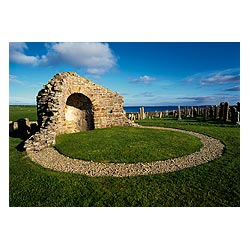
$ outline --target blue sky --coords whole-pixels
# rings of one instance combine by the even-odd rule
[[[9,43],[9,104],[35,104],[38,91],[57,73],[67,71],[73,71],[93,81],[121,94],[124,98],[126,106],[134,106],[141,105],[145,106],[172,105],[210,105],[218,104],[222,101],[227,101],[231,104],[236,104],[240,99],[240,43],[226,43],[222,42],[216,43],[208,42],[196,43],[186,42],[174,43],[162,42],[130,43],[126,42],[82,43],[37,43]]]

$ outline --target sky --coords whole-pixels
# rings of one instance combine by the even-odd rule
[[[240,101],[240,43],[236,42],[132,42],[52,42],[9,42],[9,103],[14,105],[29,104],[36,104],[36,96],[39,90],[56,74],[60,72],[72,71],[94,82],[119,93],[124,97],[125,106],[149,106],[186,105],[190,106],[203,105],[218,105],[221,101],[226,101],[233,105]]]

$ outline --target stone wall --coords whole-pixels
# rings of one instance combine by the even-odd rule
[[[39,150],[47,146],[53,145],[55,142],[55,137],[60,134],[77,132],[89,130],[96,128],[103,128],[115,126],[131,126],[132,122],[128,120],[123,109],[124,102],[123,97],[117,93],[92,82],[88,79],[84,78],[73,72],[64,72],[55,75],[39,92],[37,96],[37,104],[38,126],[41,131],[34,135],[25,142],[25,146],[26,150]]]

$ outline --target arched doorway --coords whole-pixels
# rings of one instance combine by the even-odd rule
[[[94,120],[93,105],[90,99],[86,96],[80,93],[73,93],[67,98],[65,111],[66,127],[66,133],[72,133],[94,129]]]

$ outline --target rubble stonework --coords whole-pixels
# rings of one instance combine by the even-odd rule
[[[39,92],[37,96],[37,111],[39,132],[29,138],[25,143],[26,150],[39,150],[45,147],[50,146],[55,144],[55,139],[58,134],[71,133],[89,130],[96,128],[103,128],[115,126],[131,126],[132,122],[128,120],[123,109],[124,102],[123,97],[119,95],[119,94],[92,82],[87,79],[82,77],[76,73],[72,72],[64,72],[55,75]]]

